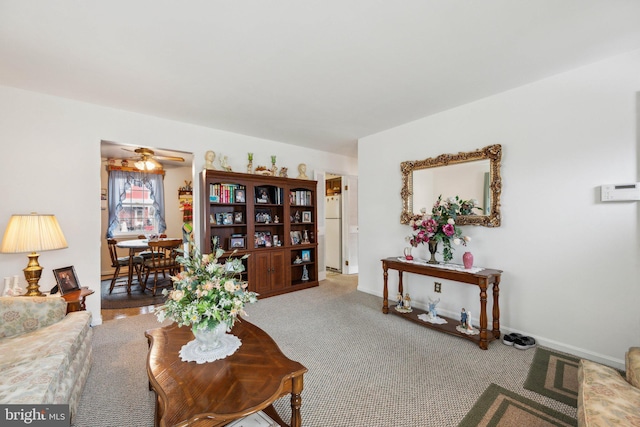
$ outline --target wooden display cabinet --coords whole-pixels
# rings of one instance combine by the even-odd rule
[[[275,295],[318,285],[317,258],[317,181],[209,170],[202,171],[201,194],[203,216],[200,247],[203,253],[209,253],[219,247],[225,250],[223,258],[230,257],[235,250],[234,258],[247,254],[251,255],[245,262],[247,269],[246,276],[250,290],[258,293],[263,297]],[[304,261],[296,262],[296,256],[302,260],[304,254]]]

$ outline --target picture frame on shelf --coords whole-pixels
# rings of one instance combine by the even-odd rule
[[[232,236],[231,238],[230,236],[230,248],[231,250],[238,249],[242,249],[246,248],[246,240],[244,236],[235,236],[237,237]]]
[[[222,224],[225,225],[229,225],[233,224],[234,218],[233,219],[233,214],[230,212],[225,212],[223,215],[223,219]]]
[[[234,215],[234,223],[236,224],[240,224],[244,223],[244,217],[243,212],[235,212]]]
[[[312,221],[312,212],[310,211],[303,211],[302,214],[302,223],[311,223]]]
[[[280,240],[278,235],[273,235],[273,246],[274,246],[278,247],[282,245],[282,242]]]
[[[243,189],[237,189],[235,192],[235,202],[238,203],[245,203],[246,201],[246,197],[245,190]]]
[[[210,214],[210,224],[216,224],[216,221],[215,214]]]
[[[290,231],[290,237],[292,246],[293,245],[298,245],[302,243],[302,235],[300,231],[294,230],[295,231]]]
[[[271,200],[269,194],[268,188],[264,187],[256,187],[255,190],[255,199],[256,203],[265,204],[270,204]]]
[[[219,212],[215,213],[215,223],[218,225],[222,225],[223,223],[224,215],[222,212]]]
[[[301,258],[303,262],[309,262],[311,261],[310,250],[304,250],[302,251],[301,252]]]
[[[271,215],[269,210],[265,210],[264,209],[260,210],[256,210],[256,217],[255,219],[256,223],[270,223],[271,221]]]
[[[267,247],[271,247],[272,245],[271,234],[269,231],[260,231],[254,233],[254,246],[257,248]]]
[[[59,290],[62,296],[63,295],[76,290],[79,290],[80,288],[79,282],[76,274],[74,266],[69,266],[61,268],[57,269],[54,269],[53,272]]]

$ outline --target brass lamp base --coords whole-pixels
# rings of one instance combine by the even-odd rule
[[[43,269],[39,264],[38,261],[39,254],[33,252],[28,256],[29,262],[27,266],[23,271],[24,271],[25,278],[28,284],[26,291],[28,291],[22,296],[46,296],[41,292],[40,292],[38,283]]]

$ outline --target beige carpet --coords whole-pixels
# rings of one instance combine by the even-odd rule
[[[248,308],[249,320],[271,335],[287,356],[302,363],[310,370],[305,376],[302,397],[302,418],[304,427],[405,427],[457,426],[485,390],[493,383],[572,417],[576,415],[576,409],[523,388],[534,353],[533,349],[522,351],[494,341],[485,352],[469,341],[438,332],[381,312],[382,298],[356,291],[357,277],[332,275],[318,287],[262,300]],[[95,328],[93,366],[81,400],[76,427],[153,426],[154,394],[148,390],[146,367],[147,344],[143,330],[160,326],[153,315],[141,315],[133,318],[109,321]],[[285,397],[275,404],[284,419],[288,420],[289,402]]]

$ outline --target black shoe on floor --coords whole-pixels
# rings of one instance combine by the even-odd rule
[[[522,337],[515,340],[513,346],[518,349],[523,350],[525,350],[536,346],[536,342],[534,338],[526,336]]]
[[[507,345],[508,346],[513,346],[515,341],[520,338],[521,338],[525,337],[521,334],[517,333],[513,333],[509,334],[503,335],[502,340],[503,344]]]

